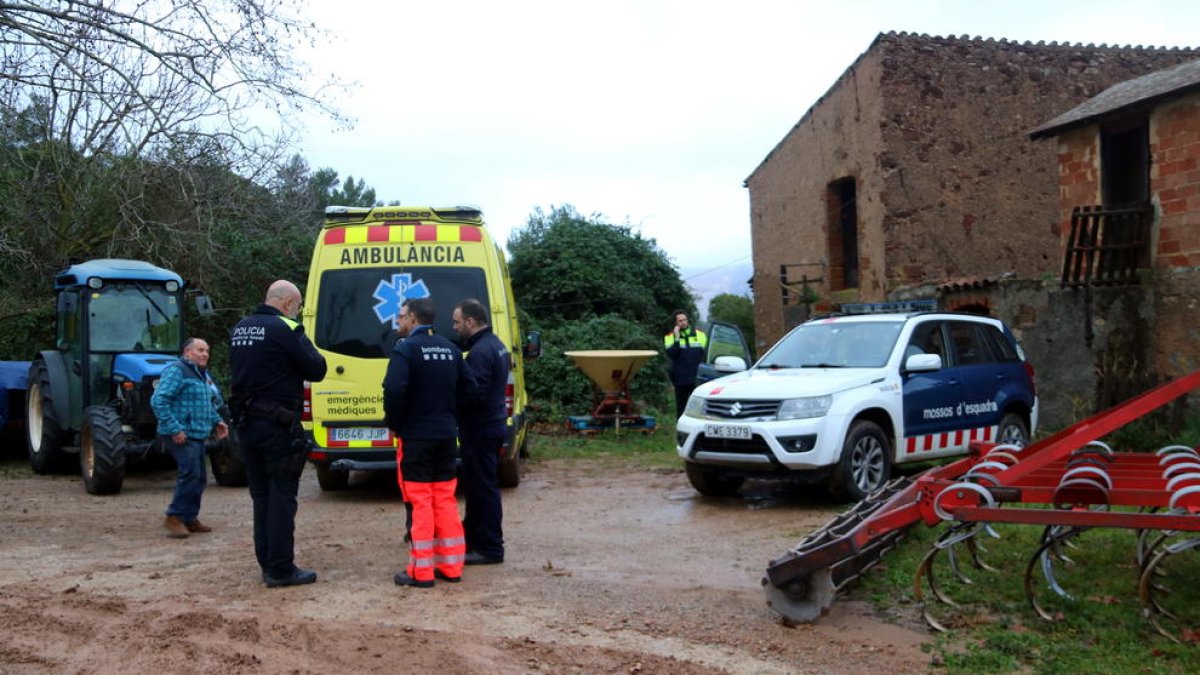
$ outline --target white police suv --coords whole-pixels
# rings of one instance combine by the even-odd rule
[[[829,316],[808,321],[786,335],[751,368],[698,386],[678,422],[678,450],[694,489],[705,495],[734,494],[746,478],[792,477],[827,482],[835,495],[859,500],[889,480],[893,465],[963,454],[972,440],[1025,445],[1038,424],[1038,402],[1033,370],[1010,330],[998,319],[959,313],[913,312]]]

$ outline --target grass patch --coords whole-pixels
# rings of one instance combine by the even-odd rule
[[[530,455],[533,461],[552,459],[567,459],[578,458],[619,460],[649,469],[682,469],[682,463],[676,452],[674,427],[660,427],[654,433],[605,431],[590,435],[585,435],[575,432],[557,431],[553,433],[541,433],[531,436]]]

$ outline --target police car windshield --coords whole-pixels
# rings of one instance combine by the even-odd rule
[[[805,324],[796,328],[767,353],[756,367],[757,369],[802,368],[877,368],[885,365],[893,349],[902,327],[902,322],[878,321],[866,322],[832,321]]]

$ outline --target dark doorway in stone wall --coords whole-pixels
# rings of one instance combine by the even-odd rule
[[[830,281],[831,290],[839,290],[859,287],[859,274],[857,196],[856,180],[852,176],[832,181],[828,186],[827,198],[829,217],[828,233]]]
[[[1149,202],[1150,190],[1150,160],[1148,122],[1144,117],[1105,125],[1100,134],[1102,199],[1105,207],[1145,204]]]

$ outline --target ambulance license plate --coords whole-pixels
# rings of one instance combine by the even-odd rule
[[[712,438],[721,438],[743,440],[749,440],[753,437],[749,426],[729,425],[712,425],[710,424],[705,426],[705,436]]]
[[[385,441],[390,439],[390,431],[385,427],[336,427],[328,429],[330,441],[344,442],[357,441]]]

